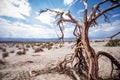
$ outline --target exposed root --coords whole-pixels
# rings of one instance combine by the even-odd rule
[[[108,53],[103,51],[99,51],[97,54],[97,58],[98,57],[101,55],[105,56],[110,59],[112,63],[116,65],[119,70],[120,68],[120,62],[117,61],[113,56]]]
[[[114,68],[113,63],[117,68],[117,70],[120,70],[120,62],[116,61],[118,60],[116,59],[111,55],[109,55],[111,54],[106,52],[100,51],[99,51],[97,55],[97,57],[98,59],[100,55],[101,57],[101,55],[106,57],[110,59],[111,63],[111,67],[112,67],[110,75],[111,80],[113,77],[113,75],[112,77]],[[119,71],[118,76],[120,73]],[[120,79],[120,78],[119,77],[119,79]]]
[[[74,69],[71,70],[71,71],[76,80],[81,80],[79,75],[78,75]]]

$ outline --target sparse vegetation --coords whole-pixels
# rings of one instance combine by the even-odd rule
[[[52,46],[49,46],[47,47],[49,51],[50,50],[52,49]]]
[[[109,42],[104,46],[111,47],[120,46],[120,39],[115,39],[113,40],[109,40]]]
[[[104,40],[94,40],[94,42],[104,42]]]
[[[6,49],[4,48],[1,50],[4,52],[6,52]]]
[[[41,48],[36,48],[35,51],[35,53],[39,52],[43,52],[44,50]]]
[[[37,43],[36,46],[40,46],[41,44],[42,43]]]
[[[30,45],[28,44],[25,46],[28,48],[30,48]]]
[[[19,48],[19,45],[16,45],[17,48]]]
[[[2,50],[3,49],[0,45],[0,49]]]
[[[15,54],[20,55],[25,55],[27,53],[24,51],[19,51]]]
[[[10,53],[14,53],[16,51],[13,50],[11,51],[10,52]]]
[[[3,59],[4,58],[9,56],[9,53],[8,52],[4,52],[2,55]]]
[[[5,65],[6,62],[1,59],[0,60],[0,65],[3,64],[1,65]]]
[[[46,48],[46,44],[44,44],[40,46],[42,47],[40,48]]]

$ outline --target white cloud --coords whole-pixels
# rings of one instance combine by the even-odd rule
[[[56,13],[53,13],[49,11],[41,14],[39,15],[41,16],[38,16],[35,18],[41,21],[41,22],[47,24],[51,26],[54,21],[55,21],[55,16],[54,18],[55,14]]]
[[[73,1],[74,0],[64,0],[64,4],[66,5],[70,5]]]
[[[120,17],[120,14],[116,14],[111,17]]]
[[[89,36],[92,37],[107,37],[111,35],[116,33],[116,32],[120,31],[120,26],[119,28],[120,22],[120,20],[117,20],[113,22],[111,23],[113,24],[107,23],[100,24],[103,26],[94,27],[90,28],[89,32]]]
[[[84,9],[81,9],[77,11],[77,14],[80,14],[84,12]]]
[[[9,22],[11,21],[0,18],[0,24],[1,26],[8,25],[11,23]]]
[[[24,19],[26,18],[22,15],[29,16],[30,14],[31,8],[28,2],[28,0],[1,0],[0,3],[0,16],[6,16],[16,18]]]
[[[0,27],[1,25],[0,30],[0,37],[4,37],[15,38],[53,38],[57,37],[56,33],[55,33],[54,29],[47,28],[43,26],[39,25],[29,25],[22,23],[18,22],[12,23],[10,21],[3,19],[0,18],[0,20],[2,20],[0,23]]]
[[[67,8],[68,11],[71,7],[71,6],[75,4],[78,0],[64,0],[64,5],[68,6],[68,10]]]
[[[0,18],[0,27],[1,25],[0,30],[0,37],[13,38],[57,38],[57,36],[56,32],[60,34],[59,35],[61,34],[59,29],[58,26],[54,28],[49,28],[41,25],[37,25],[33,24],[35,25],[30,25],[19,22],[14,22],[14,23],[8,20],[6,20],[2,18]],[[66,25],[65,23],[66,27],[65,25],[65,32],[64,30],[65,37],[72,37],[73,35],[73,28],[75,27],[70,27],[70,25]]]
[[[45,24],[47,24],[51,26],[53,26],[53,25],[56,20],[55,18],[56,14],[56,13],[48,11],[46,12],[45,12],[36,17],[36,19]],[[58,9],[51,9],[57,11],[62,12],[64,10]],[[66,18],[67,18],[67,17],[66,16]]]
[[[65,36],[66,38],[70,38],[73,37],[73,33],[74,27],[67,27],[69,28],[65,28]]]

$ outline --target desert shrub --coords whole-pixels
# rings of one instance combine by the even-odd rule
[[[42,45],[42,43],[37,43],[36,46],[38,46]]]
[[[27,53],[24,51],[19,51],[15,54],[20,55],[25,55]]]
[[[17,49],[21,50],[23,48],[20,47]]]
[[[5,65],[6,62],[1,59],[0,60],[0,65],[3,64],[1,65]]]
[[[46,44],[44,44],[40,47],[42,48],[46,48]]]
[[[28,48],[30,48],[30,45],[28,44],[25,46]]]
[[[19,48],[19,45],[16,45],[17,48]]]
[[[53,43],[51,42],[47,44],[49,45],[47,46],[53,46]]]
[[[109,42],[104,46],[111,47],[120,46],[120,39],[115,39],[113,40],[109,40]]]
[[[45,51],[41,48],[36,48],[35,50],[35,54],[37,52],[41,52]]]
[[[94,42],[104,42],[104,40],[94,40]]]
[[[65,41],[69,44],[70,44],[74,41]]]
[[[40,47],[43,48],[48,48],[48,50],[50,50],[54,44],[51,42],[46,42]]]
[[[25,51],[28,51],[30,49],[25,49]]]
[[[4,58],[9,56],[9,53],[8,52],[4,52],[2,55],[3,59]]]
[[[6,52],[6,49],[4,48],[1,50],[4,52]]]
[[[48,46],[48,50],[52,49],[52,46]]]
[[[0,45],[0,49],[2,50],[3,49]]]
[[[10,53],[14,53],[16,51],[13,50],[11,51],[10,52]]]
[[[58,47],[56,46],[53,48],[58,49]]]

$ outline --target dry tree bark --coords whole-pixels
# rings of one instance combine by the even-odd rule
[[[71,75],[77,80],[81,80],[80,77],[81,74],[83,74],[88,77],[86,78],[89,80],[98,80],[98,59],[99,55],[103,55],[109,58],[113,64],[114,63],[119,69],[120,67],[120,63],[111,55],[105,52],[99,52],[97,55],[94,50],[90,45],[88,37],[88,32],[89,28],[93,26],[98,25],[97,20],[99,17],[104,16],[104,20],[107,22],[109,22],[109,20],[106,14],[109,11],[114,9],[118,7],[120,7],[120,2],[119,4],[118,0],[114,1],[115,0],[103,0],[100,2],[99,2],[92,7],[92,11],[91,9],[89,16],[88,13],[88,9],[89,11],[88,4],[87,0],[83,0],[83,3],[85,7],[84,12],[84,19],[83,17],[84,22],[82,23],[78,20],[77,20],[73,17],[72,16],[68,10],[68,12],[52,10],[51,9],[41,10],[40,13],[41,14],[48,11],[55,13],[56,13],[57,17],[58,15],[59,17],[57,20],[57,24],[62,34],[61,37],[58,38],[63,40],[64,36],[63,29],[64,26],[62,24],[66,22],[74,23],[75,25],[74,29],[73,34],[76,38],[76,47],[73,54],[67,57],[54,68],[57,72],[70,74]],[[113,3],[105,9],[101,10],[100,9],[99,10],[100,6],[105,5],[103,4],[108,2],[109,2]],[[68,19],[66,19],[62,16],[65,15],[70,18]],[[82,55],[85,54],[85,56]],[[71,65],[71,66],[69,65],[70,63]]]

